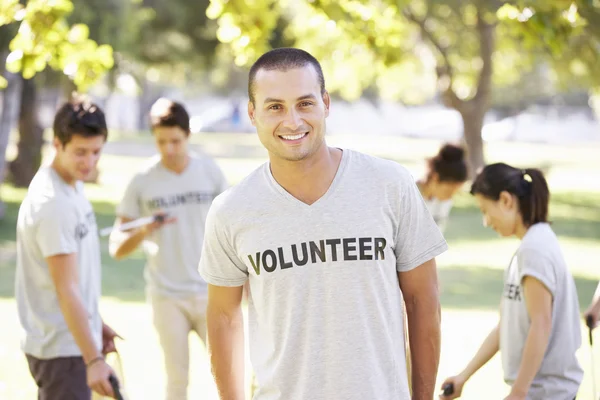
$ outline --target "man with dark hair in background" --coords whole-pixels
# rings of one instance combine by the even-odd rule
[[[249,285],[248,305],[250,356],[256,379],[255,399],[363,400],[368,399],[429,400],[433,398],[440,352],[440,314],[435,257],[447,250],[446,243],[429,212],[410,173],[396,163],[349,150],[326,146],[325,125],[331,103],[319,61],[301,49],[279,48],[262,55],[250,69],[248,113],[270,160],[215,200],[207,218],[206,235],[200,265],[201,274],[209,284],[207,313],[208,335],[212,367],[221,400],[240,400],[244,398],[244,348],[241,303],[244,284]],[[406,305],[412,360],[412,397],[409,388],[404,344],[403,299]]]
[[[137,218],[159,215],[165,218],[145,226],[124,232],[115,229],[110,239],[110,254],[117,259],[122,259],[142,245],[148,258],[145,272],[147,295],[152,306],[154,323],[162,347],[167,377],[166,400],[186,400],[189,377],[189,332],[194,331],[206,343],[206,322],[205,318],[207,286],[199,274],[198,267],[204,234],[204,224],[206,215],[214,197],[226,189],[227,181],[217,164],[207,155],[193,153],[188,149],[190,130],[188,113],[180,103],[161,98],[152,106],[150,114],[151,128],[159,154],[149,160],[144,169],[135,175],[128,185],[117,209],[116,227]]]
[[[17,260],[15,289],[19,318],[25,332],[22,348],[26,355],[30,371],[39,389],[39,400],[69,399],[90,400],[92,390],[104,396],[114,396],[108,377],[114,372],[104,360],[104,354],[114,350],[115,332],[103,323],[99,313],[99,302],[101,294],[101,254],[94,211],[83,191],[83,182],[94,170],[107,137],[107,128],[104,114],[100,108],[84,99],[79,98],[63,105],[56,114],[54,122],[54,145],[56,153],[51,165],[41,167],[30,184],[27,194],[20,207],[17,224]]]

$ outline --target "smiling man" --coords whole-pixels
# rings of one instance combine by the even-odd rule
[[[101,256],[95,214],[84,193],[83,182],[94,170],[107,137],[107,128],[104,114],[100,108],[84,99],[76,99],[61,106],[56,114],[53,126],[55,155],[51,165],[41,167],[30,184],[27,194],[20,207],[17,224],[16,298],[20,321],[25,332],[22,348],[26,355],[31,374],[39,388],[39,400],[69,399],[78,400],[91,400],[90,388],[101,395],[114,396],[108,378],[114,372],[104,361],[104,354],[114,350],[114,331],[103,324],[98,310],[101,291]]]
[[[350,150],[328,147],[325,140],[326,121],[331,105],[320,64],[306,51],[290,48],[271,50],[259,58],[250,70],[248,114],[270,159],[240,183],[215,199],[207,219],[205,240],[200,265],[201,274],[209,284],[207,316],[209,349],[213,371],[221,399],[240,400],[244,398],[243,319],[240,305],[243,285],[249,283],[248,304],[250,356],[256,379],[255,400],[340,399],[410,399],[404,346],[403,301],[406,301],[412,358],[413,399],[432,399],[439,358],[440,332],[440,312],[435,257],[447,249],[447,245],[429,213],[409,172],[395,163]]]

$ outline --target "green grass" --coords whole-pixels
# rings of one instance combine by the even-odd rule
[[[480,213],[466,191],[457,198],[446,234],[451,249],[438,260],[443,312],[443,344],[440,365],[440,379],[461,369],[474,353],[485,336],[497,321],[497,312],[502,286],[502,272],[519,243],[515,239],[500,239],[494,232],[482,226]],[[566,258],[575,278],[582,310],[589,304],[600,273],[600,182],[592,172],[600,170],[599,150],[598,146],[574,147],[498,143],[488,149],[488,160],[493,161],[501,160],[518,165],[537,166],[545,169],[553,193],[550,210],[553,226],[559,237]],[[106,239],[102,239],[103,259],[103,316],[127,339],[121,344],[127,387],[132,399],[159,399],[164,386],[164,374],[159,345],[152,326],[150,310],[144,299],[143,258],[139,253],[124,261],[116,262],[108,256]],[[0,399],[34,398],[35,388],[18,345],[20,332],[14,301],[15,229],[17,211],[25,191],[5,185],[0,187],[0,196],[8,205],[6,220],[0,221],[0,321]],[[131,175],[152,151],[152,138],[139,135],[123,143],[111,142],[101,160],[101,180],[99,185],[87,185],[86,190],[95,208],[99,227],[113,225],[115,205]],[[230,183],[236,183],[266,159],[266,154],[255,135],[209,134],[193,136],[192,142],[216,157]],[[423,158],[434,153],[440,143],[435,141],[366,136],[331,136],[329,144],[359,150],[401,162],[416,175],[421,174],[424,166]],[[468,382],[463,399],[500,399],[508,388],[503,384],[500,362],[497,356]],[[192,364],[190,398],[216,398],[204,351],[198,340],[192,340]],[[578,355],[587,373],[578,399],[591,399],[590,363],[585,328],[582,327],[583,344]],[[600,359],[600,351],[594,351],[596,359]]]

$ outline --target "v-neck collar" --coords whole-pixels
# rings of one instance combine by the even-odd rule
[[[308,209],[313,209],[327,200],[335,191],[344,173],[344,171],[349,161],[350,153],[348,150],[339,148],[342,152],[341,160],[336,172],[335,176],[326,192],[312,204],[308,204],[298,199],[292,195],[275,180],[270,167],[270,163],[265,163],[265,172],[269,182],[273,188],[277,191],[279,195],[286,199],[286,201],[290,202],[300,207]]]
[[[166,167],[162,162],[162,160],[159,161],[160,168],[162,169],[164,173],[171,177],[180,178],[185,176],[190,171],[193,160],[191,154],[188,154],[188,162],[184,169],[179,173],[176,172]]]

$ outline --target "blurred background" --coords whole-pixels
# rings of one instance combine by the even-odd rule
[[[190,111],[193,147],[216,158],[232,186],[268,159],[246,115],[248,67],[270,48],[292,46],[306,49],[321,61],[333,103],[327,123],[329,143],[394,160],[407,167],[417,179],[424,173],[426,157],[433,156],[445,140],[465,143],[473,170],[489,162],[502,161],[518,166],[543,168],[552,190],[550,215],[577,283],[582,311],[589,305],[600,271],[600,0],[512,0],[363,0],[0,0],[0,331],[0,399],[35,399],[35,387],[19,347],[20,331],[14,300],[15,226],[18,207],[37,168],[51,158],[52,121],[56,108],[75,91],[89,94],[105,111],[111,133],[95,177],[87,185],[87,193],[94,205],[100,227],[111,225],[124,186],[145,158],[155,153],[147,116],[153,102],[163,96],[182,101]],[[443,313],[443,347],[439,378],[459,372],[496,321],[502,286],[502,273],[518,243],[482,227],[480,213],[467,193],[468,185],[456,201],[446,232],[451,250],[439,260]],[[131,399],[160,399],[165,385],[161,354],[144,297],[141,253],[122,262],[113,261],[103,240],[103,316],[125,339],[121,344],[126,389]],[[500,399],[506,392],[498,356],[468,383],[463,399]],[[215,399],[216,394],[202,344],[193,339],[191,399]],[[586,335],[579,355],[586,374],[578,399],[592,399],[592,376]]]

